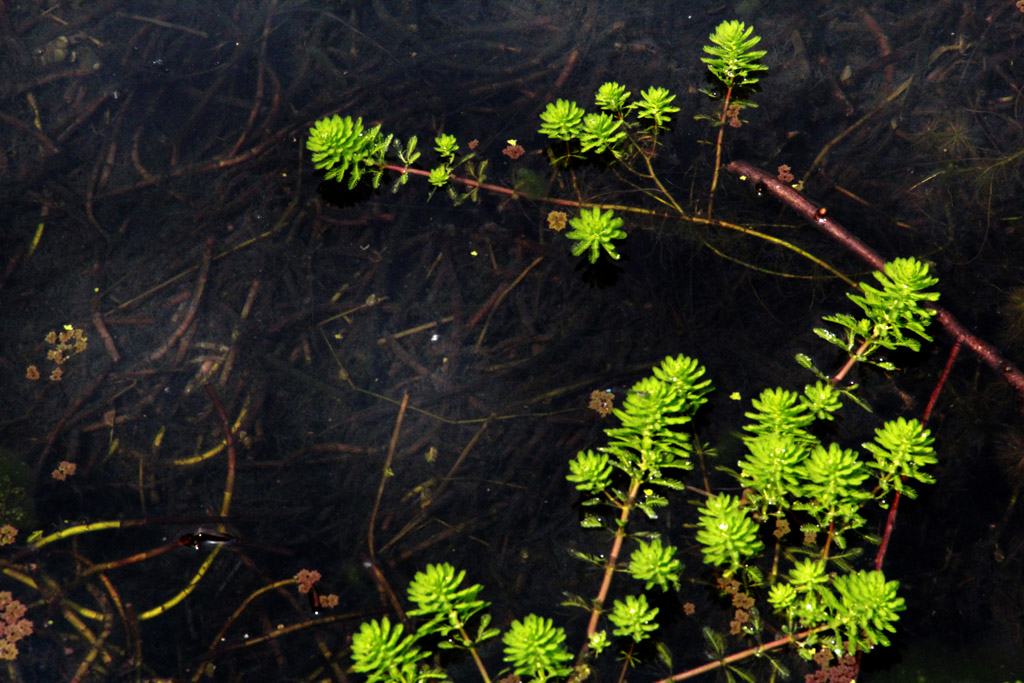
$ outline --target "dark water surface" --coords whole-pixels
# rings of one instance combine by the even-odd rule
[[[720,21],[736,18],[754,25],[769,68],[739,128],[725,128],[723,161],[743,159],[772,172],[787,164],[813,200],[885,257],[918,256],[939,276],[942,304],[1014,362],[1024,352],[1024,273],[1021,193],[1022,11],[1011,2],[472,2],[0,2],[0,198],[4,211],[0,228],[0,522],[18,528],[16,542],[0,551],[0,589],[25,605],[34,633],[17,642],[9,680],[248,680],[354,680],[346,650],[361,619],[394,612],[385,585],[399,593],[428,562],[451,562],[483,586],[497,627],[537,611],[567,629],[570,652],[581,645],[587,614],[562,604],[567,593],[593,599],[601,575],[568,552],[607,553],[610,534],[580,528],[581,508],[565,476],[576,451],[600,446],[611,420],[588,409],[591,392],[610,388],[618,400],[666,354],[699,357],[717,390],[696,423],[701,440],[719,449],[706,468],[712,489],[740,493],[728,469],[744,454],[737,436],[750,400],[768,386],[800,387],[814,378],[791,359],[804,352],[831,373],[843,360],[811,331],[827,313],[853,312],[844,283],[790,250],[736,231],[673,218],[650,195],[653,182],[590,162],[553,173],[537,116],[557,97],[591,108],[595,89],[612,79],[634,92],[667,86],[680,109],[653,162],[659,178],[690,215],[704,215],[714,162],[716,106],[700,49]],[[1005,681],[1024,676],[1024,528],[1017,501],[1024,474],[1021,397],[965,349],[954,365],[929,425],[937,439],[936,483],[902,504],[885,567],[908,603],[890,648],[864,656],[859,681]],[[546,229],[550,205],[490,192],[458,206],[417,177],[392,194],[393,173],[377,191],[322,182],[303,146],[312,122],[333,113],[360,117],[401,139],[419,136],[422,168],[434,166],[433,137],[448,132],[487,162],[485,181],[531,194],[645,208],[661,214],[628,214],[622,261],[592,264],[571,255],[568,239]],[[668,662],[648,647],[628,680],[656,680],[708,662],[702,626],[727,633],[733,609],[719,598],[692,536],[700,495],[682,491],[655,521],[636,524],[678,545],[685,568],[679,594],[657,597]],[[884,418],[920,416],[953,344],[939,329],[918,356],[894,355],[898,372],[858,369],[854,378],[875,414],[848,405],[830,436],[856,448]],[[855,279],[869,278],[866,266],[779,205],[723,173],[714,203],[714,218],[786,239]],[[338,595],[338,606],[317,608],[290,580],[302,569],[320,571],[319,595]],[[120,521],[30,550],[29,534]],[[610,653],[592,663],[595,680],[617,680],[621,664]],[[445,659],[454,680],[479,680],[470,660]],[[502,666],[497,639],[481,648],[493,678]],[[781,653],[797,681],[817,667]],[[759,682],[772,676],[762,660],[739,664]],[[728,636],[726,654],[754,647],[755,637]],[[779,637],[765,604],[763,642]],[[885,515],[874,510],[865,531],[880,535]],[[866,543],[855,568],[868,568],[876,547]],[[527,152],[516,160],[502,153],[512,139]],[[74,475],[54,478],[62,462],[75,464]],[[611,597],[630,590],[623,574]]]

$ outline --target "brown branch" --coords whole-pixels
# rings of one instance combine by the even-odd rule
[[[410,393],[406,392],[403,396],[389,445],[370,518],[367,541],[371,559],[376,563],[375,532],[375,527],[384,489],[388,479],[392,476],[391,467],[403,421],[408,407]]]
[[[120,356],[115,344],[106,326],[102,315],[99,309],[100,300],[102,299],[102,288],[100,287],[101,273],[100,263],[98,260],[94,262],[94,275],[96,279],[96,286],[94,292],[92,303],[92,320],[94,327],[101,338],[108,355],[114,363],[119,362]]]
[[[89,105],[83,108],[81,112],[57,137],[55,141],[58,145],[63,143],[69,139],[71,135],[75,132],[109,99],[111,99],[116,91],[112,90],[106,90]]]
[[[787,205],[803,218],[852,251],[877,270],[883,270],[885,261],[880,255],[845,229],[818,206],[790,187],[764,171],[744,161],[735,161],[726,166],[726,170],[744,180],[751,182],[760,191],[767,191]],[[970,333],[950,312],[942,307],[931,305],[936,312],[935,317],[954,341],[963,344],[1007,381],[1024,401],[1024,375],[1017,366],[1004,357],[994,346]]]
[[[0,121],[4,122],[32,136],[52,154],[56,154],[60,151],[56,144],[44,133],[40,130],[23,122],[18,119],[3,112],[0,112]]]
[[[198,309],[199,303],[206,285],[212,253],[212,244],[208,243],[204,254],[204,258],[199,270],[196,288],[186,314],[178,327],[160,348],[153,352],[149,358],[150,361],[156,361],[163,357],[182,336],[191,324]]]
[[[875,37],[880,58],[883,62],[888,59],[892,53],[891,47],[888,39],[884,31],[875,19],[862,7],[858,7],[857,10],[858,15],[871,34]],[[890,60],[884,68],[883,94],[888,94],[890,89],[894,74],[895,65]]]

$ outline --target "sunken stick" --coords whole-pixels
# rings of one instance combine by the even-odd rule
[[[844,228],[830,216],[826,210],[812,202],[788,185],[762,170],[744,161],[733,161],[726,166],[725,170],[752,184],[759,192],[767,191],[788,206],[808,222],[824,232],[857,255],[875,269],[883,272],[885,260],[876,252]],[[994,346],[972,334],[946,309],[929,303],[924,303],[937,312],[935,317],[953,339],[963,344],[1007,381],[1024,401],[1024,376],[1015,364],[1006,359]]]

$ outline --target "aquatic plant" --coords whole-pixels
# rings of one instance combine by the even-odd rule
[[[613,241],[625,238],[627,234],[621,228],[623,220],[606,207],[556,200],[521,191],[518,187],[508,188],[485,184],[487,161],[475,162],[473,153],[459,156],[460,145],[454,135],[442,134],[436,137],[434,147],[439,163],[426,171],[412,167],[421,156],[416,150],[417,139],[414,135],[404,146],[390,134],[384,135],[378,126],[366,131],[360,118],[333,116],[318,121],[310,130],[306,145],[313,154],[314,167],[326,170],[325,179],[342,181],[347,175],[349,188],[353,188],[366,175],[373,187],[378,188],[386,171],[397,172],[394,189],[405,184],[412,175],[424,176],[435,191],[445,189],[456,204],[466,200],[476,200],[480,189],[582,208],[580,216],[569,221],[574,229],[565,234],[573,241],[572,252],[595,262],[602,252],[614,260],[620,258]],[[640,174],[662,188],[669,204],[678,206],[658,180],[650,161],[658,146],[658,137],[670,123],[672,115],[680,110],[671,103],[676,97],[664,88],[652,87],[641,92],[639,99],[632,100],[623,85],[608,81],[597,90],[595,101],[601,111],[588,113],[575,102],[559,99],[549,104],[541,114],[540,132],[565,148],[554,154],[553,161],[556,166],[590,155],[607,155],[625,166],[639,158],[645,169]],[[455,192],[454,183],[469,188],[465,193]],[[455,175],[459,169],[467,171],[467,176]],[[389,157],[400,163],[388,163]]]
[[[567,142],[579,136],[582,129],[581,125],[585,112],[574,102],[558,98],[555,102],[549,103],[544,111],[539,115],[542,122],[539,132],[553,139],[560,140]]]
[[[566,234],[577,243],[573,244],[572,253],[577,256],[586,252],[588,258],[591,263],[596,262],[602,250],[612,259],[618,260],[620,257],[615,248],[614,241],[626,237],[626,233],[620,229],[623,222],[621,218],[616,218],[611,210],[604,212],[595,207],[589,211],[583,210],[580,216],[569,220],[569,224],[573,229]]]
[[[846,362],[837,373],[822,372],[804,355],[797,360],[817,377],[800,389],[772,386],[753,398],[741,429],[744,452],[731,472],[743,494],[705,489],[696,505],[692,539],[721,592],[732,597],[737,608],[729,633],[758,643],[749,653],[726,655],[726,637],[705,626],[706,637],[721,666],[734,673],[737,660],[757,654],[778,672],[783,665],[768,653],[788,645],[809,660],[819,651],[833,653],[847,663],[854,654],[886,643],[904,606],[897,584],[880,570],[855,568],[856,558],[877,541],[862,532],[869,519],[890,514],[875,563],[880,568],[897,499],[932,481],[928,468],[936,462],[931,435],[922,422],[901,417],[881,423],[860,448],[825,439],[820,425],[834,420],[849,404],[867,406],[854,387],[840,382],[860,362],[896,370],[877,350],[919,350],[935,315],[936,279],[923,262],[912,258],[884,262],[866,247],[843,234],[827,213],[814,206],[808,215],[876,267],[873,283],[857,283],[849,297],[860,313],[839,312],[825,318],[816,335],[843,350]],[[502,636],[507,646],[505,662],[517,675],[581,680],[602,651],[618,646],[625,670],[634,663],[633,645],[658,635],[658,611],[648,599],[649,591],[677,591],[685,571],[666,530],[637,534],[630,519],[639,512],[656,524],[660,510],[682,491],[701,490],[683,476],[699,465],[707,488],[705,445],[696,460],[693,417],[712,388],[699,361],[682,355],[666,359],[630,389],[602,448],[583,450],[570,460],[568,478],[583,498],[584,528],[604,528],[612,534],[610,551],[601,556],[575,554],[604,570],[594,598],[572,597],[569,602],[590,612],[585,639],[571,668],[564,648],[565,634],[546,618],[530,614]],[[738,126],[766,68],[754,29],[740,21],[725,21],[711,35],[702,60],[717,85],[704,91],[720,106],[714,116],[700,116],[719,128],[705,219],[688,213],[661,181],[652,164],[677,107],[669,90],[653,86],[636,97],[620,83],[607,81],[595,92],[593,112],[566,98],[549,103],[540,116],[539,132],[550,140],[548,154],[556,173],[568,175],[577,200],[529,197],[580,211],[578,215],[552,212],[551,226],[571,226],[572,253],[594,263],[602,255],[619,259],[616,242],[626,237],[620,213],[673,216],[688,222],[732,229],[785,245],[808,259],[813,257],[779,240],[712,218],[712,204],[720,173],[725,125]],[[476,199],[479,189],[518,197],[516,190],[484,183],[484,166],[459,156],[457,140],[437,138],[438,165],[429,170],[371,160],[380,170],[427,177],[434,188],[446,188],[456,201]],[[668,212],[584,201],[576,173],[583,161],[614,173],[626,186],[661,204]],[[484,680],[491,680],[475,649],[484,637],[496,636],[481,607],[464,617],[449,608],[447,642],[471,652]],[[779,181],[758,180],[805,215],[807,201]],[[636,586],[611,589],[620,575],[628,575]],[[440,623],[436,614],[427,621],[428,634]],[[459,630],[479,618],[479,631]],[[480,588],[474,584],[470,602],[475,604]],[[452,187],[470,188],[460,196]]]
[[[374,188],[380,185],[384,156],[393,136],[381,134],[379,124],[368,130],[364,128],[361,117],[354,120],[349,116],[343,118],[336,115],[317,121],[311,130],[305,146],[313,153],[314,168],[326,170],[326,178],[342,182],[348,173],[348,188],[353,188],[368,171]]]
[[[814,423],[831,420],[842,407],[841,393],[819,381],[800,393],[780,387],[768,388],[752,401],[742,439],[748,451],[733,474],[744,495],[709,491],[698,507],[693,539],[720,589],[737,608],[730,632],[760,643],[749,654],[726,657],[724,636],[704,627],[721,665],[751,681],[754,677],[736,666],[739,659],[756,654],[778,672],[785,669],[772,652],[789,644],[809,660],[820,649],[844,658],[887,644],[905,604],[896,582],[877,569],[854,569],[851,561],[871,540],[854,534],[868,516],[885,507],[892,491],[911,493],[908,482],[931,483],[927,467],[935,463],[932,437],[918,421],[901,418],[884,422],[864,448],[872,460],[856,450],[823,440]],[[613,535],[609,552],[603,556],[575,555],[604,569],[595,598],[573,597],[569,602],[590,612],[586,641],[572,666],[564,631],[546,617],[532,614],[513,622],[503,635],[505,663],[526,680],[583,680],[596,656],[617,643],[625,671],[635,663],[634,645],[659,635],[659,609],[647,598],[650,591],[678,592],[684,570],[676,548],[658,532],[634,533],[630,522],[635,511],[655,522],[669,498],[694,489],[681,476],[694,469],[693,419],[713,388],[701,363],[682,355],[665,359],[631,388],[621,408],[613,410],[619,424],[606,429],[607,445],[579,452],[569,463],[568,479],[582,496],[584,509],[612,507],[618,514],[585,514],[583,527],[605,529]],[[412,680],[442,675],[422,662],[425,636],[441,636],[439,646],[470,651],[484,681],[492,680],[476,648],[499,633],[486,613],[480,584],[464,585],[465,572],[444,564],[427,566],[409,585],[409,599],[419,606],[408,614],[425,617],[412,637],[382,619],[359,631],[358,670],[400,672],[394,680]],[[913,258],[887,264],[881,291],[860,284],[865,295],[851,297],[869,321],[886,321],[886,330],[873,338],[900,339],[898,327],[925,339],[930,316],[925,304],[935,299],[928,268]],[[624,572],[633,583],[616,589],[624,595],[609,600],[613,580]],[[916,284],[899,296],[889,291],[892,280]],[[801,541],[786,541],[792,525],[804,531]],[[849,347],[850,359],[863,363],[859,350]],[[782,635],[767,643],[764,637],[769,631]],[[633,546],[622,572],[626,545]],[[372,653],[362,644],[373,641]]]
[[[719,115],[715,118],[704,116],[696,117],[709,120],[719,129],[715,146],[715,159],[708,201],[708,215],[710,215],[721,167],[721,158],[724,130],[727,122],[735,128],[741,125],[740,112],[744,109],[757,106],[747,98],[752,89],[759,81],[757,74],[769,69],[759,61],[768,53],[753,49],[760,41],[760,37],[753,34],[753,28],[740,21],[731,20],[720,23],[709,37],[710,45],[704,45],[703,50],[711,56],[701,58],[710,72],[724,89],[724,95],[715,90],[701,90],[711,98],[722,102]]]
[[[709,41],[714,44],[704,46],[702,50],[712,56],[701,58],[713,75],[729,88],[737,88],[756,84],[760,79],[753,74],[765,71],[769,68],[759,62],[766,55],[766,51],[752,50],[760,41],[760,37],[753,34],[753,28],[740,21],[731,20],[720,23],[709,37]]]

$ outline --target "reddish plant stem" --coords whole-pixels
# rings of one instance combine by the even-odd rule
[[[40,130],[6,113],[0,112],[0,121],[8,124],[22,131],[35,138],[37,142],[45,147],[50,154],[58,154],[60,151],[56,144],[44,133]]]
[[[58,437],[68,425],[75,424],[87,417],[79,412],[86,401],[103,385],[109,374],[110,368],[102,371],[93,383],[75,399],[47,437],[45,445],[35,465],[33,472],[34,481],[38,481],[42,470],[46,463],[49,454],[55,446]]]
[[[743,161],[733,161],[726,166],[726,171],[737,175],[742,179],[748,180],[760,191],[767,191],[787,205],[808,222],[817,227],[849,249],[876,269],[883,270],[885,261],[879,254],[846,230],[829,216],[819,216],[819,207],[792,188],[775,177]]]
[[[385,486],[391,476],[391,466],[397,447],[399,437],[409,403],[409,392],[404,392],[393,430],[370,517],[367,539],[369,557],[366,563],[381,594],[387,598],[400,621],[408,627],[410,623],[397,595],[384,575],[379,565],[376,555],[375,527]],[[479,658],[475,657],[477,664],[481,665]]]
[[[449,176],[450,182],[459,184],[513,197],[524,196],[515,190],[510,188],[481,182],[454,174]],[[577,201],[553,198],[529,197],[533,199],[547,203],[576,208],[592,206],[600,206],[597,204],[582,203]],[[429,178],[430,172],[422,169],[406,168],[402,166],[388,164],[383,168],[403,174],[417,175]]]
[[[588,641],[581,652],[581,658],[590,648],[589,638],[596,633],[604,604],[609,592],[611,583],[626,534],[626,528],[631,511],[635,504],[637,494],[642,483],[641,479],[635,479],[632,483],[625,502],[622,504],[617,528],[612,547],[605,566],[605,571],[601,587],[593,605],[587,631]]]
[[[111,89],[105,91],[95,100],[89,105],[83,108],[80,114],[58,135],[54,141],[58,145],[63,144],[76,131],[94,114],[97,112],[101,105],[109,99],[113,98],[115,90]],[[55,153],[60,150],[54,149],[50,151]]]
[[[877,270],[884,270],[884,259],[876,252],[849,232],[828,215],[820,215],[818,206],[778,179],[744,161],[733,161],[725,167],[727,171],[749,181],[760,190],[769,192],[806,220],[852,251]],[[1024,401],[1024,375],[1017,366],[1006,359],[994,346],[970,333],[950,312],[938,306],[925,304],[936,311],[935,318],[945,329],[955,342],[965,345],[979,358],[999,374],[1017,391]]]
[[[827,626],[821,626],[806,631],[788,636],[732,654],[719,660],[711,662],[695,668],[657,681],[657,683],[666,683],[677,681],[686,680],[735,662],[772,650],[807,637],[813,634],[827,629]]]
[[[949,376],[962,345],[961,340],[957,339],[950,351],[942,373],[933,390],[922,416],[922,423],[927,424],[939,397],[941,391]]]
[[[268,71],[266,56],[266,52],[271,22],[272,12],[267,12],[262,35],[260,42],[256,90],[253,99],[253,103],[248,120],[241,134],[228,154],[229,158],[237,155],[245,142],[255,122],[261,106],[265,89],[266,75]]]
[[[555,91],[560,90],[568,78],[578,60],[580,54],[578,49],[573,49],[565,65],[553,85],[551,90]]]
[[[872,339],[865,339],[857,350],[848,359],[842,368],[831,378],[831,384],[836,385],[843,380],[852,369],[857,361],[857,358],[861,357],[867,348]]]
[[[875,560],[875,571],[881,571],[884,559],[891,537],[894,527],[899,503],[901,499],[901,493],[897,490],[894,494],[893,500],[889,510],[883,535]]]
[[[887,61],[892,53],[889,41],[883,30],[876,20],[862,7],[858,7],[857,12],[862,21],[871,34],[875,37],[878,47],[880,61]],[[884,78],[883,83],[883,95],[889,95],[894,75],[895,66],[890,60],[884,68],[883,73]]]
[[[922,416],[922,424],[927,424],[942,389],[947,380],[961,348],[961,342],[958,338],[951,349],[942,373],[933,390]],[[894,499],[889,511],[884,532],[875,560],[875,569],[881,571],[884,559],[891,537],[894,526],[901,494],[898,490],[894,495]]]
[[[631,489],[626,503],[622,508],[620,516],[620,531],[616,533],[606,566],[605,574],[597,597],[594,602],[594,606],[588,626],[588,636],[593,635],[597,630],[597,626],[603,606],[608,594],[611,582],[625,536],[625,524],[628,520],[636,493],[639,488],[640,481],[635,481]]]
[[[131,556],[100,564],[94,565],[82,572],[80,578],[141,562],[165,553],[182,546],[176,538],[170,542],[163,545]]]

